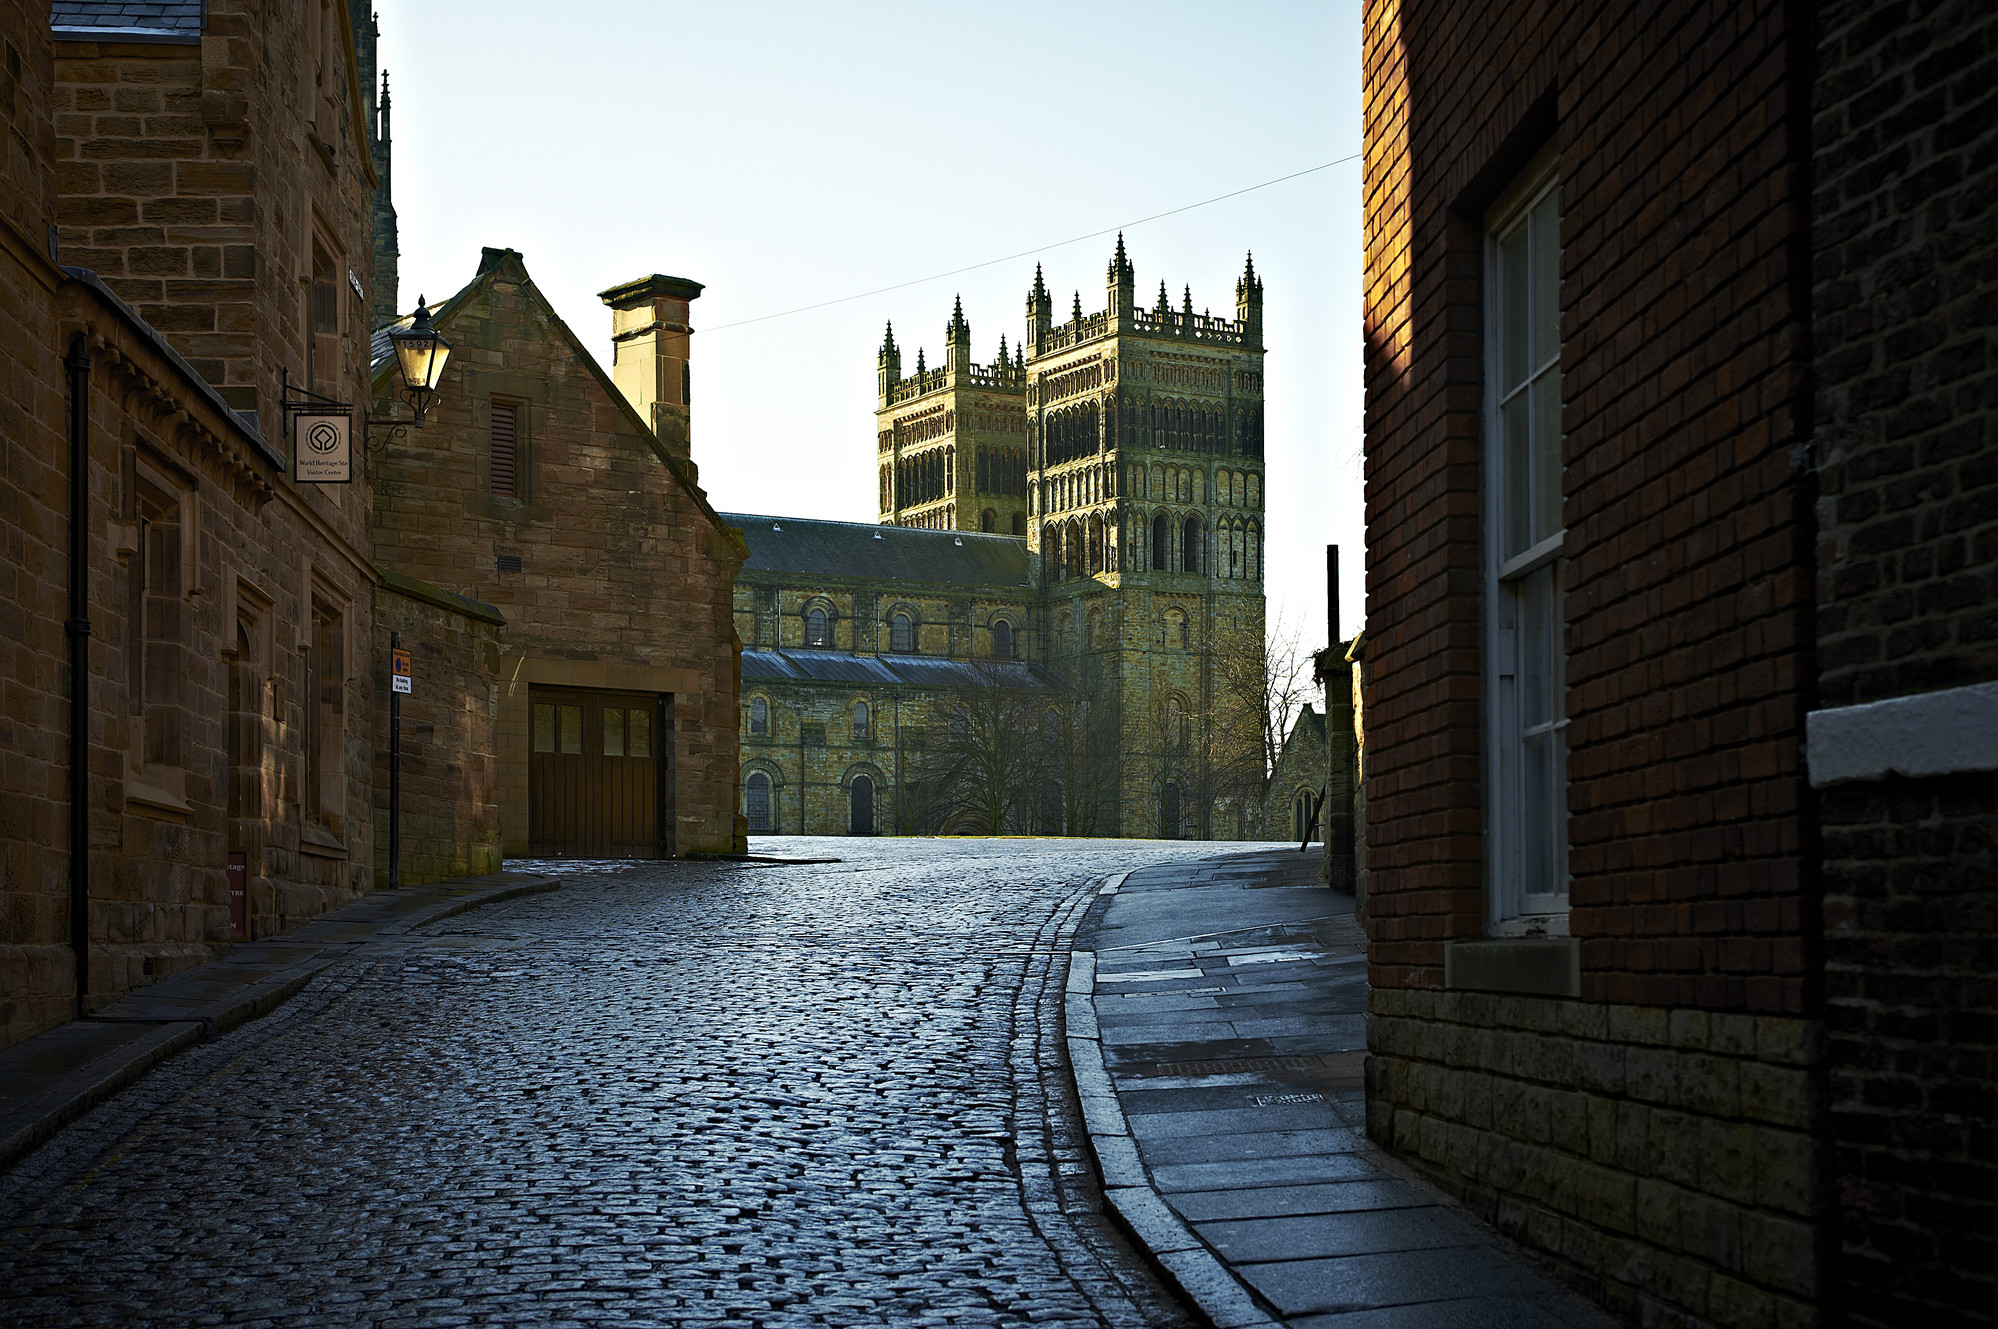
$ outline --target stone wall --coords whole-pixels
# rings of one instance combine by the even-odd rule
[[[1946,3],[1891,8],[1842,3],[1820,7],[1817,48],[1813,337],[1817,354],[1819,704],[1834,709],[1998,681],[1998,356],[1989,327],[1998,285],[1998,123],[1992,116],[1998,21],[1985,5]],[[1829,1103],[1840,1217],[1839,1297],[1852,1324],[1989,1323],[1998,1315],[1998,1173],[1991,1143],[1998,1135],[1998,997],[1990,981],[1998,931],[1998,776],[1988,770],[1833,785],[1821,791]]]
[[[377,698],[375,733],[376,885],[389,884],[389,656],[392,632],[412,657],[412,690],[401,700],[399,881],[405,885],[500,871],[502,858],[497,783],[498,681],[505,627],[496,611],[391,572],[378,593],[373,650],[365,675]]]
[[[364,655],[376,575],[364,552],[366,485],[328,491],[289,480],[274,405],[281,366],[304,364],[303,292],[275,261],[261,284],[228,273],[227,247],[252,243],[279,255],[284,219],[310,207],[324,235],[349,248],[364,247],[366,170],[350,159],[297,156],[308,130],[290,98],[307,35],[295,10],[252,25],[247,5],[210,4],[205,44],[51,42],[47,10],[2,9],[8,116],[0,281],[6,283],[1,410],[10,413],[4,497],[15,542],[0,554],[1,610],[12,615],[4,786],[11,815],[0,828],[0,1043],[9,1043],[228,948],[232,936],[228,857],[245,856],[248,936],[279,932],[369,888],[373,855],[371,697],[354,666]],[[64,357],[86,356],[88,851],[80,874],[69,859],[67,615],[70,390]],[[320,345],[325,384],[352,399],[366,358],[352,321]],[[71,879],[87,889],[87,992],[75,990]],[[64,263],[102,264],[112,280],[50,262],[48,226],[59,221]],[[327,52],[336,67],[352,54],[336,40]]]
[[[1371,994],[1368,1124],[1370,1136],[1418,1161],[1494,1226],[1569,1262],[1599,1299],[1641,1323],[1798,1324],[1814,1322],[1819,1281],[1820,1145],[1813,1135],[1820,1101],[1816,1023],[1795,1018],[1465,992],[1381,988]]]

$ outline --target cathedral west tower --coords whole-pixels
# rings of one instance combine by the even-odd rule
[[[1027,483],[1023,366],[1017,352],[1010,361],[1003,336],[995,360],[984,366],[971,360],[971,333],[959,300],[946,327],[943,364],[930,370],[919,348],[915,373],[905,378],[891,323],[878,356],[877,449],[880,521],[888,525],[1026,535]]]

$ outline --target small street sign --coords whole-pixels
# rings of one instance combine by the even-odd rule
[[[412,689],[412,668],[410,651],[398,648],[391,651],[392,690],[397,693],[410,693]]]

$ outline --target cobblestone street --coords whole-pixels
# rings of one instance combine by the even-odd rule
[[[11,1324],[1017,1324],[1179,1325],[1187,1318],[1105,1221],[1057,1048],[1068,939],[1102,874],[1230,848],[1121,842],[771,840],[758,852],[840,854],[840,864],[764,867],[731,863],[563,864],[564,889],[494,905],[359,949],[274,1014],[172,1060],[0,1177],[0,1322]]]

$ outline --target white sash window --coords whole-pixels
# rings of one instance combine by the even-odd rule
[[[1566,934],[1568,903],[1564,653],[1562,622],[1563,569],[1558,186],[1551,149],[1543,153],[1487,216],[1484,494],[1487,757],[1487,854],[1491,933],[1495,935]]]

